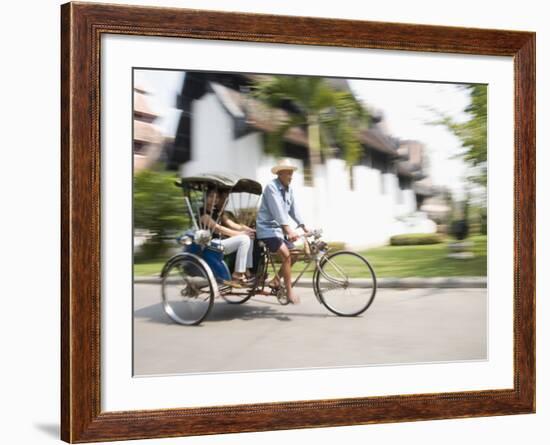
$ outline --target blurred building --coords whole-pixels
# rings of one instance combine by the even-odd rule
[[[425,147],[421,142],[412,140],[400,140],[398,151],[400,158],[397,164],[397,172],[401,194],[401,201],[404,202],[410,201],[414,202],[416,210],[421,210],[425,200],[434,195],[434,189],[432,185],[431,180],[426,173],[429,168],[429,160],[425,153]]]
[[[453,200],[451,191],[447,187],[439,186],[431,186],[432,194],[424,200],[421,208],[428,216],[438,224],[438,230],[445,232],[446,224],[448,223],[453,211]]]
[[[149,92],[147,88],[142,85],[135,85],[133,93],[134,102],[133,123],[133,146],[134,172],[150,167],[153,164],[160,158],[162,152],[163,138],[161,132],[154,123],[158,116],[151,108],[149,102]]]
[[[299,170],[294,174],[293,184],[302,215],[309,226],[323,228],[326,239],[334,241],[342,241],[354,247],[364,247],[386,243],[391,236],[400,233],[434,232],[437,226],[420,211],[424,198],[430,194],[430,185],[426,182],[418,187],[419,181],[426,181],[426,164],[422,144],[414,141],[400,141],[387,133],[383,116],[378,113],[373,117],[371,126],[361,134],[362,154],[358,163],[351,168],[346,164],[337,148],[319,165],[312,168],[309,161],[307,130],[301,127],[292,127],[284,136],[284,144],[281,155],[292,159]],[[182,176],[211,171],[232,173],[255,179],[264,185],[273,178],[270,170],[277,160],[265,151],[265,135],[276,130],[280,122],[285,121],[289,113],[297,111],[292,103],[285,103],[278,109],[269,108],[252,97],[248,92],[259,75],[187,72],[177,104],[182,113],[174,142],[168,153],[168,166],[179,170]],[[326,79],[334,89],[350,91],[346,79]]]

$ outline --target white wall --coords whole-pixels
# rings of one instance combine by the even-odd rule
[[[232,130],[230,117],[213,93],[208,93],[198,100],[192,102],[191,112],[193,117],[191,121],[191,160],[183,165],[181,171],[182,176],[190,176],[198,173],[213,172],[222,172],[233,173],[233,156],[228,143],[232,138]]]
[[[417,233],[421,227],[413,226],[396,225],[397,217],[409,214],[415,210],[415,202],[410,200],[398,205],[398,195],[399,191],[397,177],[393,174],[382,174],[378,171],[364,166],[354,167],[352,173],[355,182],[352,190],[349,179],[350,173],[343,160],[331,159],[316,172],[314,191],[315,200],[299,200],[300,208],[310,208],[309,212],[315,219],[309,225],[323,228],[326,240],[345,242],[348,247],[357,249],[385,244],[394,234]],[[426,234],[435,232],[435,227],[422,227]],[[383,193],[381,185],[382,179],[386,182]]]
[[[8,444],[58,444],[57,433],[59,413],[59,34],[59,1],[30,0],[26,2],[9,2],[4,5],[5,20],[2,27],[3,69],[0,73],[3,87],[3,129],[10,129],[3,136],[5,170],[0,177],[2,196],[2,315],[1,331],[2,345],[1,387],[2,441]],[[316,443],[321,444],[403,444],[444,445],[484,444],[515,445],[527,442],[534,445],[547,444],[550,419],[549,347],[550,333],[549,312],[550,277],[544,272],[550,260],[550,234],[543,229],[537,232],[539,273],[537,310],[539,321],[537,325],[538,411],[536,415],[515,416],[316,429],[144,441],[143,444],[175,444],[224,445]],[[550,32],[545,1],[524,0],[519,6],[516,1],[486,2],[466,0],[449,7],[438,1],[392,1],[363,3],[351,0],[335,2],[311,2],[291,0],[268,0],[261,2],[249,0],[163,0],[116,0],[120,3],[134,3],[255,12],[319,16],[508,29],[524,29],[537,31],[538,125],[537,139],[540,147],[550,147],[550,130],[544,123],[550,119],[550,86],[546,80],[550,77]],[[538,151],[539,174],[539,228],[550,219],[550,206],[543,192],[550,188],[550,180],[541,167],[550,164],[550,151],[542,149]],[[40,143],[29,143],[23,136],[28,135],[30,118],[27,98],[31,92],[34,101],[49,111],[32,121],[34,135],[40,135]],[[39,267],[23,267],[31,252],[39,254]],[[37,88],[37,78],[42,86]]]
[[[271,167],[273,160],[264,156],[261,149],[262,141],[260,133],[251,133],[237,139],[234,138],[233,122],[232,118],[225,109],[215,94],[209,93],[198,100],[192,102],[191,112],[193,116],[192,120],[191,161],[182,165],[181,171],[182,175],[189,175],[207,172],[225,172],[254,178],[257,167],[266,164]]]
[[[385,174],[365,166],[354,167],[351,173],[356,181],[352,191],[349,180],[350,172],[343,160],[335,159],[328,160],[324,165],[315,168],[313,187],[304,185],[302,160],[292,159],[297,168],[292,185],[296,193],[300,213],[310,228],[322,228],[327,241],[344,242],[348,247],[357,249],[386,244],[392,235],[423,232],[428,233],[435,232],[435,225],[412,225],[398,224],[398,218],[416,211],[415,194],[410,190],[400,191],[397,175],[390,173]],[[226,172],[254,178],[265,186],[274,177],[270,170],[276,161],[273,157],[264,153],[262,135],[257,132],[235,139],[233,131],[233,120],[215,94],[209,93],[192,103],[191,160],[181,166],[181,174],[185,176],[206,172]]]

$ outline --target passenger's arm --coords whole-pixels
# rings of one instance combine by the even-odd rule
[[[254,238],[255,234],[255,230],[243,224],[239,224],[235,222],[228,217],[224,214],[222,217],[221,221],[224,226],[236,231],[240,232],[238,233],[243,233],[247,235],[252,238]]]
[[[201,217],[201,221],[203,224],[205,226],[213,232],[229,237],[230,237],[242,234],[237,231],[232,229],[216,223],[211,217],[211,216],[206,214]]]
[[[243,229],[242,225],[237,223],[230,219],[227,215],[223,214],[221,218],[221,221],[222,225],[236,231],[242,231]]]

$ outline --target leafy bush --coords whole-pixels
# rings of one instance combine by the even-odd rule
[[[345,248],[345,244],[344,242],[340,242],[334,241],[336,242],[329,242],[327,243],[329,248],[331,251],[344,250]]]
[[[182,229],[191,224],[189,219],[186,215],[181,188],[175,186],[176,175],[170,173],[147,170],[142,170],[134,176],[133,202],[134,206],[134,227],[148,230],[152,235],[142,247],[142,257],[147,258],[158,258],[164,253],[170,244],[166,240],[167,235]]]
[[[452,221],[450,228],[449,234],[455,238],[460,241],[466,238],[470,232],[470,225],[467,219],[459,219]]]
[[[442,243],[444,239],[440,234],[433,233],[435,234],[410,234],[398,235],[391,237],[390,241],[390,245],[395,246],[420,245],[425,245]]]

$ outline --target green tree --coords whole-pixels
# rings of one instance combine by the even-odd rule
[[[175,186],[176,176],[172,173],[155,171],[146,169],[135,174],[133,198],[134,210],[134,228],[148,230],[153,236],[143,245],[142,252],[144,257],[155,258],[161,256],[169,245],[165,239],[168,235],[183,228],[189,224],[189,219],[185,214],[181,189]]]
[[[267,134],[267,152],[279,153],[281,148],[284,136],[290,128],[297,127],[305,128],[307,132],[310,164],[312,167],[321,163],[321,154],[327,154],[327,149],[333,146],[338,146],[342,151],[343,156],[348,165],[353,165],[358,160],[361,153],[361,146],[359,138],[360,131],[368,126],[369,116],[366,111],[350,92],[336,90],[329,85],[325,79],[318,77],[294,76],[275,76],[257,81],[253,88],[252,95],[271,107],[280,107],[285,104],[290,104],[294,112],[289,112],[286,120],[278,123],[275,131]]]
[[[439,118],[433,124],[446,126],[460,140],[464,151],[458,154],[472,167],[472,173],[468,178],[473,182],[479,185],[486,187],[487,179],[487,85],[476,84],[472,84],[461,87],[467,90],[470,100],[464,111],[468,117],[466,121],[460,122],[450,116],[440,113]]]

